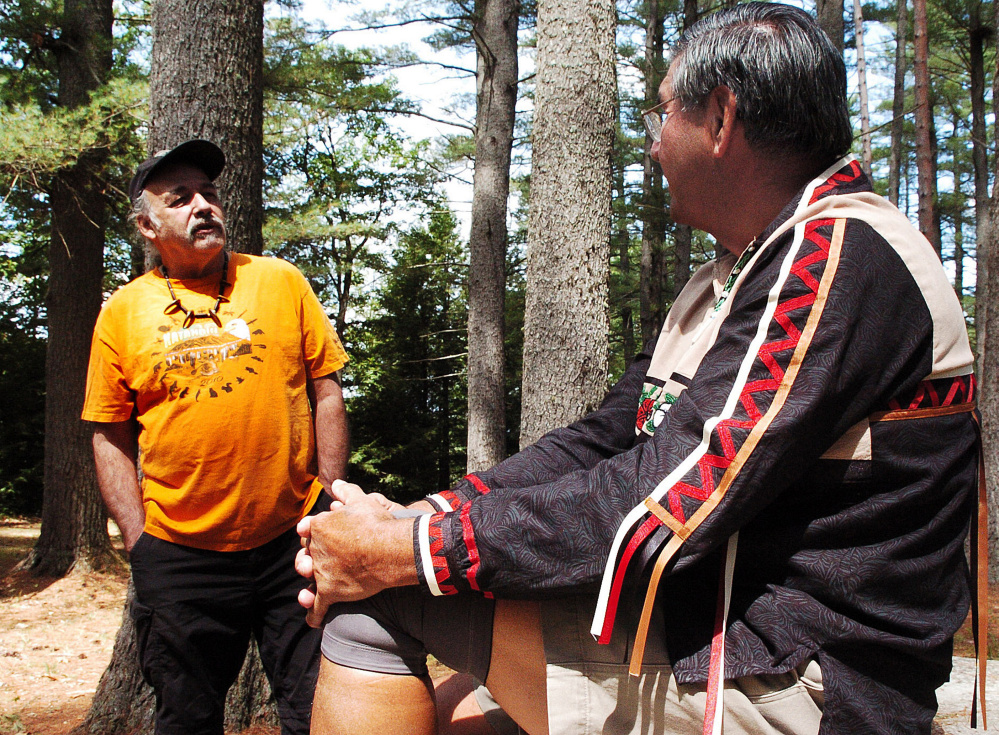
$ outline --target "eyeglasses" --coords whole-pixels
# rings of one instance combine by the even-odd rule
[[[641,111],[642,118],[646,129],[653,142],[660,142],[662,127],[669,113],[662,111],[668,103],[678,98],[674,96],[648,109]]]

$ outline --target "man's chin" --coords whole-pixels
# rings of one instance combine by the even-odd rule
[[[215,229],[203,230],[192,233],[191,239],[191,243],[200,249],[209,249],[217,247],[224,247],[226,243],[226,235],[225,230]]]

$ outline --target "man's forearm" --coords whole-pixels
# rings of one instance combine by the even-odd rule
[[[145,523],[145,516],[136,468],[137,430],[133,421],[95,425],[93,444],[98,483],[106,506],[121,531],[126,551],[130,551],[141,534]]]
[[[313,380],[312,385],[319,478],[325,488],[330,488],[333,481],[339,479],[346,479],[346,471],[349,452],[349,430],[342,392],[338,376],[334,374]]]

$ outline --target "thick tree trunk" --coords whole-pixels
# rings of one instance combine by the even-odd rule
[[[871,139],[866,63],[864,44],[863,15],[862,11],[861,0],[853,0],[853,13],[855,29],[855,41],[857,57],[857,69],[860,107],[862,151],[862,164],[865,172],[873,181],[873,157]]]
[[[903,135],[905,91],[906,55],[908,28],[907,0],[897,0],[897,16],[895,61],[894,94],[892,106],[891,143],[889,170],[889,200],[898,207],[901,173],[904,159],[903,150]]]
[[[651,155],[652,138],[646,132],[643,160],[642,209],[642,233],[640,269],[640,324],[643,345],[657,336],[665,320],[666,291],[668,276],[666,264],[665,239],[667,217],[665,209],[666,201],[661,170]],[[658,88],[665,74],[663,57],[664,37],[664,8],[660,0],[649,0],[647,7],[645,50],[645,104],[652,105],[657,102]],[[696,1],[693,8],[696,14]]]
[[[976,258],[977,265],[976,278],[979,283],[988,283],[986,252],[990,241],[990,232],[988,197],[988,145],[986,127],[984,43],[991,31],[981,21],[981,3],[975,2],[972,7],[971,24],[969,29],[970,97],[972,113],[972,160],[973,166],[977,249]],[[985,337],[985,321],[979,318],[979,311],[976,307],[975,314],[976,335],[980,341]]]
[[[674,301],[683,289],[690,278],[691,272],[691,255],[693,234],[690,225],[676,224],[674,230],[674,264],[671,296]],[[697,0],[685,0],[684,9],[683,30],[685,31],[697,22],[699,16]]]
[[[995,330],[992,326],[999,315],[999,306],[994,295],[999,293],[999,263],[996,258],[999,253],[995,228],[990,228],[985,254],[988,261],[986,271],[988,279],[983,279],[980,273],[976,285],[976,309],[980,321],[984,319],[986,326],[984,337],[978,333],[979,378],[980,382],[979,409],[982,415],[983,440],[988,491],[989,523],[989,574],[991,582],[999,582],[999,346],[995,342]],[[999,216],[999,197],[994,193],[990,206],[990,219],[995,222]]]
[[[225,207],[229,246],[234,250],[259,254],[262,250],[262,117],[263,0],[159,0],[151,5],[153,38],[150,87],[149,152],[170,148],[188,139],[201,138],[215,142],[225,151],[228,163],[218,182]],[[145,696],[134,648],[134,629],[126,612],[108,671],[97,689],[89,718],[98,729],[109,717],[120,723],[144,723],[143,729],[153,720],[153,700]],[[251,646],[242,672],[227,697],[226,716],[230,729],[239,729],[257,721],[278,723],[255,644]],[[85,730],[85,732],[124,732],[126,724],[118,728]]]
[[[615,126],[616,81],[615,4],[609,0],[543,0],[538,7],[537,36],[537,75],[528,248],[521,446],[529,445],[548,430],[571,422],[596,406],[606,392],[608,356],[607,294],[612,183],[611,156]]]
[[[108,155],[99,150],[83,153],[74,165],[55,174],[49,195],[52,219],[50,250],[50,273],[46,298],[47,332],[44,485],[42,525],[38,543],[20,566],[36,574],[61,576],[75,566],[98,570],[120,561],[110,545],[106,525],[107,517],[97,486],[91,443],[92,430],[80,418],[84,398],[91,337],[102,299],[103,255],[107,210],[102,171]],[[111,66],[112,3],[108,0],[66,0],[59,44],[56,50],[59,68],[59,105],[71,109],[86,103],[89,93],[105,82]]]
[[[952,133],[951,148],[953,153],[952,158],[952,169],[954,192],[953,204],[954,252],[955,273],[954,278],[954,288],[959,299],[963,300],[964,292],[964,261],[965,257],[964,242],[964,213],[966,198],[961,186],[962,178],[964,173],[960,155],[958,153],[963,143],[959,137],[961,119],[955,111],[952,121]]]
[[[519,3],[515,0],[476,0],[473,34],[477,50],[477,105],[471,230],[469,244],[470,258],[468,304],[468,396],[467,471],[487,469],[505,458],[504,315],[506,279],[507,219],[510,167],[518,83],[518,38]]]
[[[988,226],[984,240],[978,240],[978,271],[976,281],[976,330],[980,387],[979,406],[982,416],[983,439],[988,491],[989,525],[989,577],[992,582],[999,581],[999,374],[999,347],[995,343],[993,324],[999,311],[996,296],[999,292],[999,261],[999,245],[997,241],[997,228]],[[989,222],[999,222],[999,186],[995,186],[990,202]],[[999,56],[993,72],[993,112],[999,109]],[[999,28],[999,3],[993,3],[995,27]],[[999,144],[999,126],[995,130],[995,143]],[[999,167],[999,155],[993,161]]]
[[[190,138],[206,138],[223,148],[228,164],[217,182],[225,206],[229,247],[237,252],[262,253],[263,97],[263,0],[159,0],[151,4],[153,41],[151,62],[149,152],[170,148]]]
[[[935,158],[933,150],[932,119],[933,112],[928,65],[929,48],[926,0],[913,0],[914,15],[914,63],[916,138],[915,142],[918,185],[918,215],[919,229],[930,241],[937,253],[941,253],[941,245],[938,235],[935,210],[936,189]]]
[[[816,15],[819,26],[826,32],[833,44],[842,55],[844,48],[844,0],[816,0]]]

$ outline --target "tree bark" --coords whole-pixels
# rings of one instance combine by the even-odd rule
[[[928,65],[929,50],[926,0],[913,0],[914,16],[914,62],[916,138],[915,142],[918,185],[918,216],[919,228],[940,255],[941,247],[935,214],[936,184],[935,159],[933,151],[932,118],[933,112]]]
[[[862,162],[863,168],[868,177],[873,180],[873,157],[871,139],[866,63],[864,44],[863,15],[861,0],[853,0],[853,12],[855,31],[855,41],[857,57],[857,68],[861,122]]]
[[[75,164],[56,173],[48,193],[51,210],[50,273],[46,298],[47,320],[44,487],[41,536],[21,567],[39,575],[61,576],[73,568],[100,569],[120,563],[107,534],[107,515],[99,493],[93,461],[90,427],[81,419],[91,338],[102,299],[103,255],[108,206],[102,175],[108,152],[99,149],[81,154]],[[67,0],[64,5],[60,41],[55,51],[59,63],[59,105],[70,110],[86,103],[90,92],[106,82],[111,66],[112,3],[108,0]]]
[[[652,140],[646,131],[643,160],[642,208],[642,233],[640,269],[640,323],[643,345],[657,336],[665,320],[666,291],[668,276],[666,264],[665,239],[667,219],[666,210],[666,198],[661,170],[651,155]],[[663,57],[664,39],[664,8],[660,0],[648,0],[646,24],[644,79],[646,104],[651,105],[657,103],[658,87],[665,74]],[[696,15],[696,1],[692,0],[693,4]]]
[[[836,49],[842,54],[844,50],[844,0],[816,0],[816,8],[817,22],[829,37]]]
[[[691,226],[677,223],[674,228],[674,264],[671,296],[674,301],[683,289],[691,276],[691,255],[693,235]],[[697,0],[685,0],[684,7],[683,30],[685,31],[697,22],[699,16]]]
[[[515,0],[476,0],[473,32],[477,53],[477,99],[472,214],[469,244],[470,258],[468,304],[468,389],[467,472],[490,468],[505,458],[504,309],[506,284],[507,206],[518,81],[518,41],[519,3]]]
[[[217,182],[225,207],[229,247],[239,252],[262,253],[262,179],[263,169],[262,114],[263,0],[159,0],[152,4],[153,43],[151,60],[149,152],[170,148],[188,139],[201,138],[215,142],[226,152],[227,166]],[[88,733],[129,731],[133,723],[141,723],[144,731],[153,720],[153,699],[145,696],[134,648],[134,632],[127,604],[110,666],[98,687],[87,722],[94,722]],[[255,643],[249,649],[243,670],[227,697],[226,717],[231,729],[241,729],[252,722],[278,723]],[[108,718],[122,724],[102,730]]]
[[[616,8],[611,0],[543,0],[539,3],[537,26],[537,77],[528,244],[521,447],[531,444],[546,431],[572,421],[596,406],[606,392],[608,357],[608,322],[607,305],[612,182],[611,159],[616,114],[615,38]]]
[[[976,330],[980,387],[979,406],[982,416],[983,444],[988,492],[989,524],[989,577],[992,582],[999,581],[999,481],[999,371],[999,347],[995,343],[993,324],[999,311],[996,296],[999,292],[999,261],[999,248],[996,241],[996,228],[989,226],[986,231],[986,238],[978,242],[978,272],[976,280]],[[994,187],[990,202],[989,222],[999,222],[999,187]],[[993,72],[993,111],[999,108],[999,56]],[[999,28],[999,3],[993,3],[995,28]],[[995,143],[999,144],[999,128],[995,128]],[[999,155],[993,161],[999,167]]]
[[[971,23],[969,29],[970,97],[972,113],[972,162],[973,166],[977,249],[976,257],[977,267],[977,281],[983,284],[988,283],[986,254],[990,239],[988,195],[988,146],[985,115],[985,75],[984,44],[991,30],[981,22],[981,2],[974,2],[971,8]],[[979,319],[979,309],[975,309],[975,325],[977,338],[983,341],[985,334],[984,319]]]
[[[889,200],[898,207],[900,201],[899,194],[902,168],[905,157],[903,153],[903,136],[906,62],[906,51],[908,28],[907,0],[897,0],[896,48],[895,55],[894,95],[892,104],[891,143],[889,170]]]
[[[257,254],[262,253],[263,99],[263,0],[159,0],[152,4],[152,37],[149,145],[150,152],[171,148],[190,138],[203,138],[218,144],[226,154],[227,164],[217,183],[225,206],[229,248],[236,251]]]

